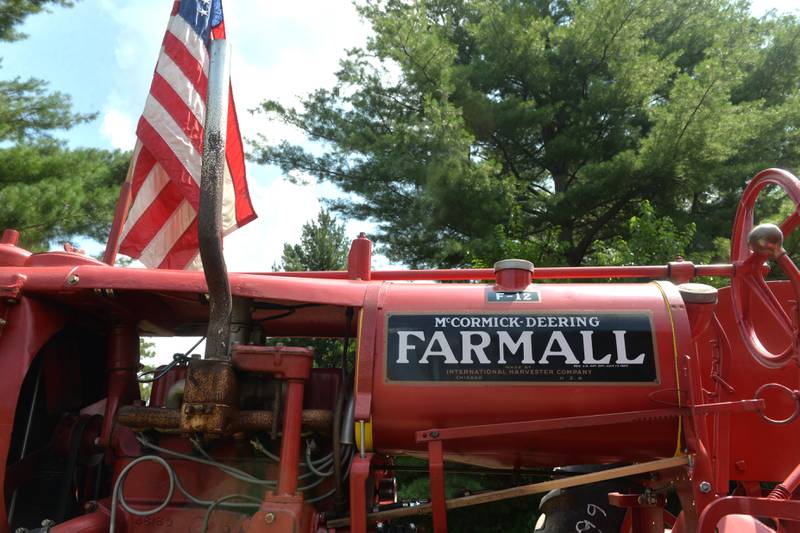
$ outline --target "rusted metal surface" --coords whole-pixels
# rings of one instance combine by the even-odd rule
[[[179,409],[155,408],[131,405],[120,408],[117,418],[117,422],[122,425],[138,431],[151,429],[173,433],[180,430],[181,413]],[[231,428],[237,431],[256,432],[270,431],[275,415],[270,411],[251,411],[240,411],[238,419]],[[321,409],[305,409],[302,413],[302,428],[307,431],[312,431],[324,435],[330,435],[333,419],[333,411]]]
[[[227,44],[224,39],[211,41],[206,110],[198,218],[199,249],[209,293],[209,317],[205,355],[206,359],[229,359],[232,297],[222,246],[223,225],[222,216],[223,185],[224,179],[227,115],[229,87],[229,60]]]
[[[180,428],[180,411],[177,409],[157,408],[129,405],[120,408],[117,415],[117,423],[135,430],[146,430],[150,429],[163,430],[176,430]]]
[[[180,427],[183,433],[202,433],[208,435],[220,435],[229,434],[235,431],[238,417],[238,382],[232,366],[227,361],[213,360],[192,360],[189,365],[184,393]]]

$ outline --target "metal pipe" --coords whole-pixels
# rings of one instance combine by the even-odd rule
[[[229,58],[227,42],[223,39],[211,40],[206,111],[198,219],[199,250],[209,294],[209,318],[205,359],[230,360],[230,336],[232,305],[232,298],[222,246],[222,204],[224,177],[229,89]]]
[[[300,451],[301,423],[304,383],[300,380],[288,380],[286,398],[281,445],[278,481],[276,493],[280,496],[291,496],[295,494],[297,487],[297,468]]]
[[[103,262],[109,265],[113,266],[119,249],[120,239],[126,220],[132,197],[132,191],[131,182],[126,178],[125,182],[121,185],[119,197],[116,205],[114,218],[105,251],[103,257]]]
[[[151,430],[170,432],[180,430],[180,409],[147,407],[130,405],[121,407],[118,412],[117,421],[120,425],[139,431]],[[237,431],[254,431],[261,432],[270,430],[275,419],[273,411],[248,410],[239,412],[239,418],[234,428]],[[303,409],[301,415],[301,428],[306,431],[310,431],[326,435],[330,434],[334,415],[332,411],[323,409]]]
[[[29,442],[34,413],[38,399],[42,374],[43,363],[40,361],[31,401],[24,434],[19,456],[20,461],[24,458]],[[9,526],[11,528],[18,494],[18,489],[15,489],[12,495],[7,514]]]
[[[652,265],[648,266],[548,267],[536,267],[533,276],[533,280],[560,279],[583,279],[636,278],[669,279],[669,265]],[[448,281],[495,280],[496,275],[494,269],[432,269],[430,270],[377,270],[371,272],[371,280],[376,281]],[[328,279],[348,279],[348,273],[344,271],[306,271],[302,272],[253,272],[249,274],[289,277]],[[732,264],[712,264],[708,265],[695,265],[695,277],[714,276],[729,277],[733,275],[734,269]]]
[[[345,374],[343,369],[341,373],[342,379],[337,394],[332,425],[332,445],[335,499],[336,510],[344,509],[345,498],[343,482],[341,433],[343,420],[343,414],[347,388]]]
[[[354,427],[354,410],[355,400],[354,395],[351,394],[348,399],[347,405],[345,411],[341,433],[341,443],[347,445],[353,445],[355,436]]]

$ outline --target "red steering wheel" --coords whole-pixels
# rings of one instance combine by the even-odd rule
[[[792,284],[797,301],[800,302],[800,272],[783,248],[783,238],[800,225],[800,180],[789,172],[778,169],[767,169],[757,174],[746,187],[736,215],[731,245],[731,260],[735,269],[732,281],[732,296],[735,316],[738,328],[752,356],[761,364],[770,368],[780,368],[793,359],[800,363],[800,326],[797,316],[789,316],[764,280],[764,265],[769,260],[774,260],[787,276]],[[780,227],[770,224],[763,224],[753,228],[755,203],[759,193],[764,187],[771,184],[781,186],[797,206],[794,212],[781,223]],[[780,330],[790,342],[780,353],[773,353],[764,346],[754,329],[750,304],[753,295],[762,302]],[[797,306],[792,314],[797,315]]]

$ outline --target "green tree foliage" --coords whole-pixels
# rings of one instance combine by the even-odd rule
[[[26,35],[18,32],[17,26],[22,23],[27,16],[41,12],[49,5],[72,6],[71,0],[0,0],[0,41],[13,41],[26,37]]]
[[[152,372],[156,367],[142,360],[153,359],[156,355],[155,348],[155,344],[143,338],[139,338],[139,354],[141,367],[139,372]],[[146,402],[149,401],[152,390],[152,383],[140,383],[139,386],[141,399]]]
[[[70,97],[61,93],[48,91],[46,82],[33,78],[25,80],[17,78],[12,80],[0,80],[0,187],[0,228],[13,228],[21,231],[21,245],[36,251],[46,249],[51,241],[76,235],[85,235],[100,240],[107,236],[119,187],[124,179],[129,159],[129,154],[95,149],[71,149],[53,136],[54,131],[64,130],[93,119],[95,115],[72,113]],[[48,5],[70,6],[71,2],[63,0],[0,0],[0,41],[11,41],[26,37],[15,29],[28,15],[40,12]]]
[[[284,243],[282,259],[278,269],[288,271],[309,271],[342,270],[346,268],[346,264],[349,245],[343,225],[339,223],[331,213],[323,209],[318,214],[316,219],[305,223],[302,228],[300,243],[294,244]]]
[[[303,224],[300,242],[296,244],[285,243],[280,264],[273,266],[274,270],[295,271],[313,271],[342,270],[346,267],[349,245],[343,224],[339,223],[331,213],[322,208],[315,219]],[[337,339],[300,339],[272,338],[271,343],[281,342],[287,345],[309,346],[315,349],[315,364],[319,367],[340,367],[344,343]],[[355,342],[349,342],[348,370],[352,370],[352,358],[355,346]]]
[[[681,253],[710,255],[717,251],[720,237],[727,237],[742,186],[756,171],[769,166],[795,167],[799,159],[800,75],[800,23],[794,16],[753,18],[746,2],[735,0],[588,0],[584,1],[438,0],[373,0],[360,7],[375,32],[365,47],[348,52],[333,87],[308,94],[298,110],[268,100],[259,108],[270,117],[301,128],[323,150],[309,151],[298,145],[257,143],[254,160],[280,165],[286,173],[301,171],[339,185],[350,197],[334,205],[345,215],[377,221],[377,238],[390,258],[415,265],[463,265],[492,262],[516,248],[538,264],[603,262],[611,255],[630,256],[633,252],[617,246],[642,230],[642,220],[669,221],[673,234],[690,237]],[[641,206],[646,199],[653,213],[642,217]]]
[[[66,149],[59,142],[49,140],[29,143],[25,142],[0,150],[0,228],[17,228],[21,233],[21,245],[37,250],[45,249],[51,240],[78,234],[104,240],[107,236],[120,184],[124,179],[129,160],[128,154],[94,149]]]

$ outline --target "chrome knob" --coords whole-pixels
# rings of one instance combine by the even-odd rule
[[[766,223],[757,226],[752,229],[748,236],[748,242],[750,250],[757,254],[762,255],[774,260],[780,256],[783,252],[783,234],[780,228],[774,224]]]

